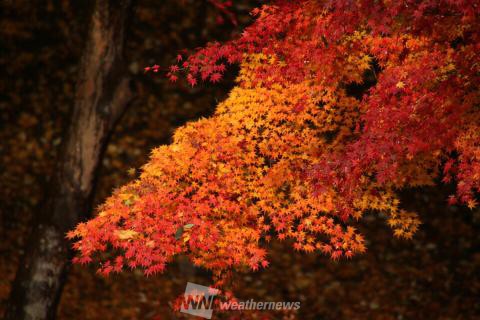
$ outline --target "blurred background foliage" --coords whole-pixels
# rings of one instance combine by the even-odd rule
[[[404,206],[413,208],[420,213],[424,223],[412,241],[395,239],[381,217],[371,214],[359,226],[367,237],[368,252],[350,261],[333,262],[319,254],[297,254],[288,243],[272,243],[270,251],[271,267],[258,272],[236,275],[236,294],[240,299],[262,301],[302,301],[298,319],[480,319],[480,211],[447,206],[445,201],[448,191],[446,187],[404,191]],[[3,312],[22,248],[51,172],[73,102],[78,63],[83,50],[93,1],[41,0],[1,0],[0,5],[0,308]],[[95,204],[100,203],[113,189],[134,177],[147,158],[152,147],[169,142],[174,129],[187,121],[211,114],[217,103],[223,99],[234,84],[235,68],[231,69],[227,78],[218,85],[204,84],[191,88],[183,84],[171,84],[160,74],[144,73],[142,68],[156,63],[167,68],[181,49],[192,49],[213,40],[226,40],[241,31],[241,27],[251,22],[248,12],[260,1],[247,0],[235,1],[233,9],[241,24],[236,27],[226,20],[220,25],[218,20],[220,13],[205,0],[166,1],[138,0],[127,35],[126,60],[137,85],[138,97],[121,120],[112,137],[104,159],[97,187]],[[179,258],[165,274],[147,278],[138,272],[126,272],[106,278],[96,275],[94,267],[73,266],[60,303],[58,319],[167,319],[182,318],[181,314],[172,312],[169,303],[184,291],[187,281],[209,285],[208,273],[201,270],[194,272]],[[265,316],[281,317],[263,312],[251,316],[261,319]],[[231,316],[248,316],[232,312]]]

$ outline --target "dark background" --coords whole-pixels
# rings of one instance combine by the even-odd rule
[[[420,213],[423,223],[412,241],[395,239],[383,218],[377,214],[368,214],[360,226],[367,239],[368,252],[350,261],[334,262],[318,254],[299,254],[287,243],[273,243],[270,250],[271,266],[258,272],[237,275],[237,296],[243,300],[270,301],[302,301],[298,319],[480,319],[480,313],[480,211],[447,206],[445,200],[450,190],[446,187],[404,191],[404,206]],[[84,47],[93,1],[9,1],[1,0],[0,8],[0,316],[4,310],[23,246],[52,170],[73,101],[78,63]],[[233,9],[241,24],[236,27],[227,20],[221,25],[217,19],[223,15],[204,0],[169,1],[139,0],[127,33],[127,63],[138,87],[138,96],[115,130],[103,161],[94,201],[98,205],[114,188],[133,178],[136,169],[145,163],[152,147],[169,142],[174,129],[187,121],[211,114],[216,104],[223,99],[234,84],[236,69],[231,68],[226,79],[218,85],[202,84],[192,89],[183,84],[171,84],[160,74],[144,74],[143,68],[156,63],[167,68],[181,49],[192,49],[213,40],[227,40],[251,21],[248,12],[256,5],[255,1],[236,1]],[[95,274],[95,266],[74,266],[64,290],[57,319],[169,319],[180,315],[170,312],[169,302],[183,292],[187,281],[210,285],[206,272],[185,270],[181,261],[177,261],[162,275],[147,278],[140,272],[133,271],[104,278]]]

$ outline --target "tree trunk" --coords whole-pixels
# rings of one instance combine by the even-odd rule
[[[13,286],[5,317],[12,320],[31,319],[54,319],[70,259],[70,246],[64,234],[89,214],[96,173],[102,158],[110,133],[132,99],[133,95],[122,59],[124,42],[124,32],[126,19],[130,14],[131,0],[96,0],[86,45],[79,69],[79,77],[76,89],[76,97],[69,125],[66,132],[55,171],[52,175],[49,188],[26,248],[25,254],[20,264]]]

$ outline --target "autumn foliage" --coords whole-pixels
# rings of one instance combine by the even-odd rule
[[[293,240],[295,250],[309,251],[319,250],[335,259],[352,256],[365,250],[364,240],[353,225],[367,212],[382,212],[388,216],[387,222],[397,237],[410,238],[421,224],[416,214],[402,209],[397,192],[405,188],[455,182],[457,191],[447,201],[475,207],[480,185],[480,16],[480,1],[454,0],[428,1],[375,1],[369,0],[305,1],[277,1],[252,11],[257,20],[238,38],[224,44],[213,43],[187,57],[178,56],[178,64],[171,67],[168,76],[173,80],[183,76],[193,86],[198,80],[219,81],[229,64],[239,63],[241,67],[236,86],[225,101],[219,104],[213,116],[190,123],[176,130],[172,144],[155,149],[138,179],[118,189],[98,210],[98,215],[69,233],[78,252],[77,262],[86,263],[99,258],[101,273],[118,272],[125,268],[143,268],[146,274],[162,272],[175,255],[186,254],[196,265],[211,269],[217,277],[234,268],[257,269],[268,265],[265,247],[272,237]]]

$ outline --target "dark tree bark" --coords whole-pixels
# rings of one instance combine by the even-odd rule
[[[126,18],[131,14],[131,0],[97,0],[95,4],[85,50],[80,65],[75,100],[69,126],[66,131],[56,168],[51,180],[49,188],[19,267],[13,286],[5,317],[12,320],[31,319],[54,319],[70,259],[70,246],[64,235],[89,214],[96,174],[111,131],[134,96],[122,59]]]

